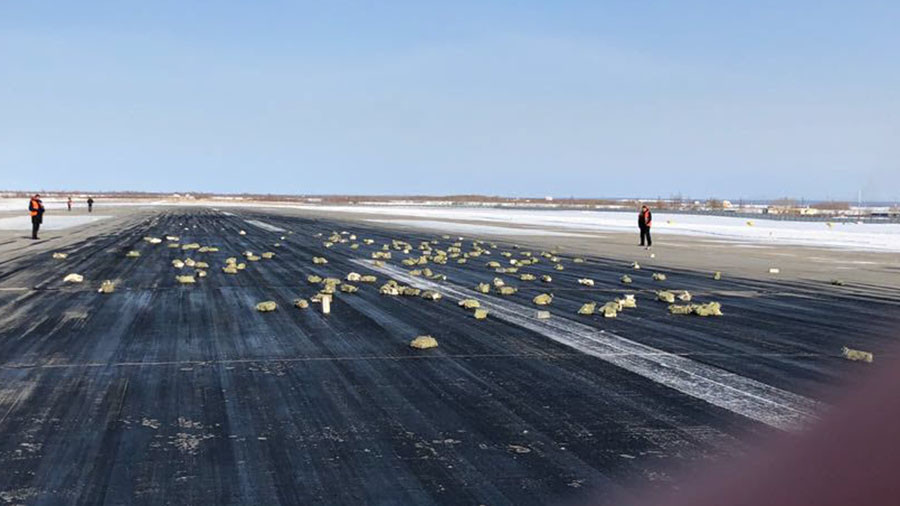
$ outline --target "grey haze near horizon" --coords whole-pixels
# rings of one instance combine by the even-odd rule
[[[900,4],[892,2],[679,2],[638,6],[632,2],[456,2],[444,5],[396,1],[385,7],[362,2],[249,4],[226,1],[200,6],[164,1],[151,4],[124,2],[6,2],[0,5],[0,188],[332,194],[495,194],[511,196],[682,196],[756,199],[789,196],[811,199],[867,200],[900,201],[900,69],[896,62]]]

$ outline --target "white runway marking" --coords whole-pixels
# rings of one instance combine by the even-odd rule
[[[244,220],[245,222],[266,230],[274,232],[284,232],[287,230],[258,220]]]
[[[535,309],[476,292],[450,283],[441,284],[413,276],[394,266],[377,267],[366,261],[353,260],[358,264],[379,272],[407,284],[438,291],[448,296],[460,299],[475,298],[490,312],[490,316],[539,333],[555,341],[706,402],[782,430],[796,430],[815,420],[817,416],[827,406],[814,400],[708,365],[636,342],[629,339],[558,316],[545,320],[539,320],[531,316]]]

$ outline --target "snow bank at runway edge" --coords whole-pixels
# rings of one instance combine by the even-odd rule
[[[900,224],[869,224],[837,223],[830,227],[824,222],[800,222],[796,221],[754,220],[751,227],[745,218],[678,214],[654,213],[653,232],[660,235],[675,234],[725,240],[750,242],[756,244],[793,245],[887,252],[900,252]],[[434,218],[485,222],[489,225],[500,223],[527,225],[531,227],[544,227],[547,231],[598,232],[637,232],[637,213],[605,211],[533,210],[451,208],[394,207],[386,208],[372,206],[311,206],[297,205],[289,207],[312,209],[322,211],[408,216],[420,219]]]

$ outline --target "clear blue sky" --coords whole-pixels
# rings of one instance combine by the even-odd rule
[[[900,3],[896,1],[540,1],[350,2],[14,1],[0,1],[0,188],[299,193],[430,194],[473,193],[513,195],[604,196],[779,197],[855,199],[859,188],[867,199],[900,200]]]

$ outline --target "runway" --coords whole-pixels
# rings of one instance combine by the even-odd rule
[[[541,251],[488,237],[482,245],[492,254],[428,267],[448,277],[444,282],[411,277],[399,260],[421,254],[414,247],[426,240],[443,249],[458,241],[467,252],[476,237],[395,231],[369,221],[354,222],[247,209],[224,212],[201,207],[128,213],[107,218],[97,234],[57,240],[50,251],[16,242],[0,252],[0,504],[306,504],[310,503],[495,504],[543,504],[578,500],[612,504],[633,488],[677,488],[679,473],[745,451],[762,437],[811,422],[826,412],[835,395],[871,367],[841,358],[843,345],[874,352],[878,360],[889,359],[900,319],[900,289],[892,284],[839,287],[812,281],[727,277],[715,282],[707,271],[655,267],[638,270],[598,249],[579,264],[567,250],[558,251],[562,272],[546,260],[519,271],[553,276],[553,282],[525,281],[487,269],[487,261],[507,262],[500,252]],[[315,304],[301,311],[291,301],[317,293],[307,275],[344,278],[350,271],[379,276],[354,294],[337,293],[328,316]],[[660,288],[691,291],[696,301],[721,301],[724,317],[671,316],[653,292]],[[478,283],[496,277],[520,288],[515,295],[481,297],[492,313],[481,322],[455,303]],[[634,292],[639,304],[613,319],[575,314],[584,301],[604,302]],[[441,301],[380,295],[377,288],[390,278],[443,291]],[[188,258],[209,262],[208,276],[191,285],[179,285],[171,260]],[[223,273],[224,259],[247,251],[276,253],[233,275]],[[200,253],[150,244],[142,238],[168,236],[219,248],[217,253]],[[384,267],[373,266],[370,255],[396,238],[414,245],[408,256],[395,249]],[[534,320],[532,296],[552,291],[551,320]],[[439,348],[415,351],[407,343],[421,333],[436,337]],[[275,313],[258,313],[253,306],[267,299],[279,304]],[[116,281],[116,292],[106,295],[96,292],[102,280]],[[349,240],[326,248],[322,242],[335,231]],[[65,284],[62,277],[71,272],[85,275],[83,284]],[[51,250],[69,253],[64,261],[51,258]],[[667,281],[652,281],[652,272],[666,272]],[[595,279],[594,288],[577,284],[584,277]],[[623,273],[634,278],[630,287],[619,283]],[[328,258],[326,265],[314,265],[313,255]]]

